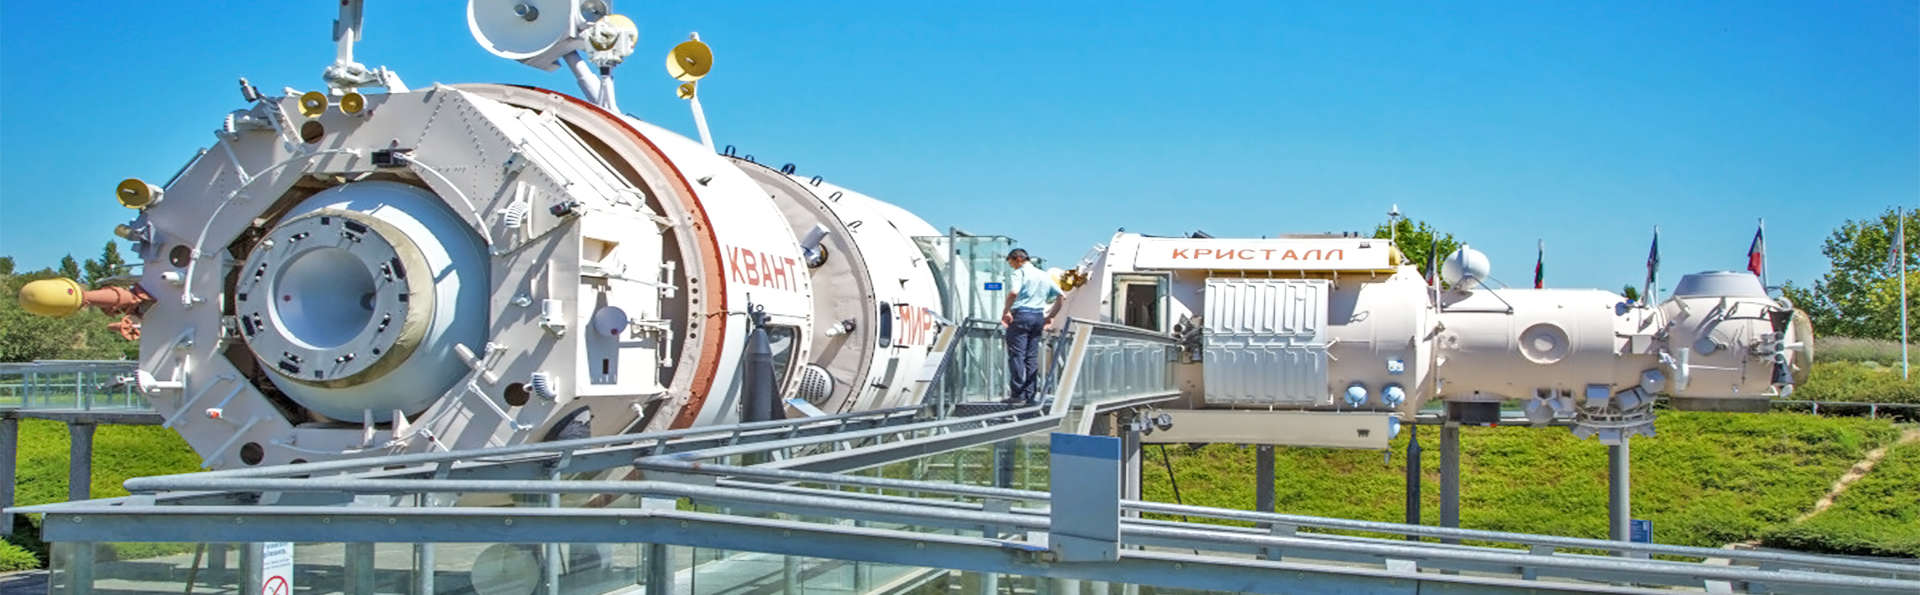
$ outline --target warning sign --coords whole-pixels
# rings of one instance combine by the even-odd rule
[[[294,556],[293,544],[289,542],[270,542],[261,544],[261,595],[291,595],[293,590]]]

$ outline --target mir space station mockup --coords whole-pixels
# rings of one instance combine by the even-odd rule
[[[220,120],[216,142],[161,186],[128,179],[117,198],[139,214],[119,229],[145,264],[136,287],[88,291],[65,279],[32,283],[20,298],[36,312],[59,315],[92,305],[128,316],[121,328],[140,341],[138,388],[213,468],[517,443],[728,422],[755,406],[751,383],[769,383],[798,416],[912,405],[912,386],[939,330],[954,323],[934,269],[965,277],[959,258],[921,252],[913,238],[941,233],[908,210],[808,176],[715,153],[709,139],[692,140],[617,111],[611,70],[633,52],[637,29],[603,0],[474,0],[467,6],[471,32],[491,53],[542,68],[571,70],[583,97],[536,88],[482,84],[409,89],[394,73],[354,62],[360,3],[344,2],[326,91],[263,94],[242,82],[243,105]],[[1493,289],[1484,255],[1467,249],[1446,258],[1447,290],[1429,286],[1391,241],[1350,237],[1256,239],[1160,238],[1122,233],[1068,272],[1067,315],[1182,335],[1181,407],[1230,416],[1278,411],[1342,411],[1373,421],[1411,414],[1433,399],[1491,404],[1522,399],[1535,417],[1573,416],[1576,431],[1613,439],[1650,428],[1653,394],[1669,394],[1675,403],[1740,409],[1788,390],[1807,363],[1805,319],[1767,295],[1751,274],[1688,275],[1666,301],[1646,306],[1605,291]],[[677,47],[667,60],[706,135],[695,86],[712,61],[697,40]]]

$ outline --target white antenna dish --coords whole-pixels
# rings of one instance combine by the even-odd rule
[[[1485,254],[1462,243],[1453,254],[1446,257],[1441,266],[1441,276],[1448,284],[1461,289],[1474,289],[1490,278],[1491,268],[1490,260]]]
[[[545,70],[554,70],[563,55],[584,47],[579,33],[587,24],[606,14],[607,2],[600,0],[469,0],[467,14],[470,33],[481,46],[494,55],[524,63]]]

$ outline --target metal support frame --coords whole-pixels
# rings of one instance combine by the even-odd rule
[[[31,507],[20,511],[45,515],[46,538],[71,549],[102,541],[425,543],[645,543],[648,593],[674,591],[670,546],[693,547],[913,566],[934,565],[969,572],[1030,576],[1078,592],[1078,581],[1139,584],[1198,590],[1291,592],[1374,591],[1618,591],[1630,587],[1720,585],[1747,590],[1827,593],[1920,591],[1920,565],[1761,551],[1738,551],[1337,519],[1146,502],[1126,496],[1137,488],[1138,432],[1124,432],[1128,472],[1100,482],[1118,502],[1097,502],[1118,517],[1115,557],[1069,563],[1049,556],[1056,514],[1076,508],[1043,492],[825,472],[874,465],[1000,442],[1056,427],[1067,412],[1059,409],[926,422],[901,421],[884,415],[837,420],[795,420],[560,442],[443,454],[370,457],[360,460],[129,480],[134,496]],[[468,496],[475,502],[494,502],[513,494],[641,499],[641,507],[408,506],[405,496],[425,493]],[[1458,524],[1458,425],[1443,429],[1443,518]],[[1073,415],[1119,414],[1152,401],[1148,396],[1086,405]],[[1644,557],[1725,559],[1730,566],[1657,559],[1627,559],[1566,552],[1571,549],[1624,551]],[[629,466],[639,475],[632,480],[572,480],[572,474]],[[673,505],[681,497],[721,512],[684,511]],[[752,466],[727,464],[750,455],[796,455],[766,457],[769,463]],[[243,566],[257,572],[258,552],[249,546]],[[1456,545],[1465,539],[1507,547]],[[1453,543],[1407,543],[1401,536]],[[1284,550],[1285,561],[1256,558]],[[1253,527],[1206,523],[1229,520]],[[1352,537],[1355,532],[1394,537]]]

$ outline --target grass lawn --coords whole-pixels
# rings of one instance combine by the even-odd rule
[[[1653,520],[1656,542],[1710,547],[1757,538],[1808,509],[1842,473],[1869,450],[1896,438],[1899,432],[1889,421],[1852,418],[1825,418],[1795,414],[1730,414],[1666,411],[1657,422],[1659,437],[1635,439],[1631,445],[1635,517]],[[1602,538],[1607,536],[1606,448],[1596,441],[1578,441],[1564,428],[1495,427],[1462,429],[1461,525],[1468,528]],[[1405,432],[1389,452],[1294,448],[1277,448],[1276,501],[1280,512],[1395,522],[1403,519]],[[1254,504],[1254,449],[1212,444],[1203,448],[1167,447],[1185,503],[1250,510]],[[1438,524],[1438,430],[1430,426],[1422,430],[1423,524]],[[1143,492],[1146,499],[1172,502],[1172,491],[1157,447],[1148,447]],[[1905,484],[1909,492],[1920,490],[1910,479]]]
[[[199,469],[200,459],[180,437],[171,430],[155,426],[107,426],[96,428],[94,440],[94,464],[90,493],[97,498],[127,495],[121,484],[132,477],[191,472]],[[66,501],[69,446],[69,434],[65,423],[24,418],[19,425],[15,500],[21,506]],[[38,518],[17,517],[14,534],[0,545],[0,571],[36,568],[45,560],[45,549],[38,539]]]
[[[1920,558],[1920,442],[1908,442],[1892,448],[1873,470],[1838,496],[1833,506],[1804,522],[1776,528],[1765,536],[1765,543],[1769,546],[1850,554]]]

